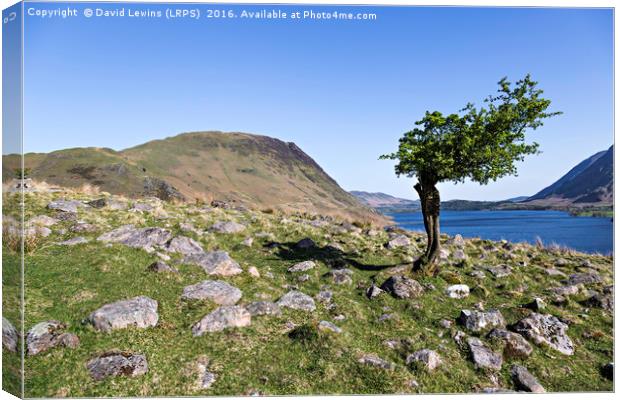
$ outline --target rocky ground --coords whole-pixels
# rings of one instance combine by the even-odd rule
[[[433,277],[414,276],[409,265],[425,246],[423,234],[339,222],[333,219],[230,208],[226,203],[173,205],[154,199],[132,201],[107,195],[67,192],[26,194],[27,248],[25,263],[26,330],[25,389],[27,397],[383,393],[480,392],[516,391],[613,391],[613,258],[513,243],[444,236],[440,275]],[[5,385],[17,385],[18,335],[12,324],[19,325],[19,256],[11,237],[16,233],[14,195],[4,195],[3,346]]]

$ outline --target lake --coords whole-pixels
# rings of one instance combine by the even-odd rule
[[[608,254],[613,252],[613,223],[609,218],[587,217],[574,217],[565,212],[555,211],[508,210],[504,211],[442,211],[440,218],[441,231],[450,235],[460,234],[464,237],[479,237],[483,239],[496,240],[504,239],[513,242],[524,242],[535,243],[537,236],[547,245],[554,243],[584,252]],[[388,213],[400,227],[405,229],[424,232],[424,227],[421,212],[411,213]]]

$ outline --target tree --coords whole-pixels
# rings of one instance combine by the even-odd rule
[[[513,86],[505,77],[499,81],[498,93],[485,99],[485,106],[478,108],[470,102],[457,114],[443,115],[440,111],[427,112],[412,131],[406,132],[399,142],[398,150],[394,153],[381,156],[380,159],[399,160],[394,169],[397,176],[417,177],[417,182],[414,187],[419,195],[427,239],[426,251],[414,264],[414,269],[429,274],[437,273],[437,259],[440,248],[440,196],[436,184],[443,182],[461,183],[468,179],[483,185],[508,175],[517,175],[516,161],[523,161],[526,155],[539,154],[537,142],[526,143],[525,133],[528,129],[534,130],[543,125],[543,120],[562,113],[546,111],[552,102],[542,97],[543,91],[537,88],[537,83],[528,75]]]
[[[16,179],[21,180],[27,179],[30,177],[31,169],[29,168],[15,168],[14,171],[14,175]]]

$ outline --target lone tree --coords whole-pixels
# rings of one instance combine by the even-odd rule
[[[485,106],[478,108],[470,102],[457,114],[443,115],[440,111],[427,112],[412,131],[406,132],[400,140],[397,152],[381,156],[380,159],[399,160],[394,170],[398,176],[416,177],[418,181],[414,187],[419,195],[427,239],[426,251],[414,264],[414,269],[429,274],[437,273],[436,262],[440,248],[440,196],[436,185],[441,182],[463,183],[466,178],[482,185],[508,175],[517,175],[515,161],[523,161],[526,154],[539,154],[537,142],[526,143],[525,133],[529,129],[535,130],[543,124],[543,120],[562,113],[558,112],[546,112],[551,102],[541,96],[543,92],[529,74],[513,86],[505,77],[499,81],[498,94],[485,99]]]

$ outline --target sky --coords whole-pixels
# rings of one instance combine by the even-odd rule
[[[83,17],[83,8],[166,10],[166,5],[140,4],[98,4],[77,5],[78,17],[48,18],[24,16],[24,151],[46,152],[71,147],[96,146],[118,150],[188,131],[222,130],[262,134],[294,142],[313,158],[345,189],[379,192],[414,199],[413,179],[395,176],[392,161],[378,160],[379,155],[396,151],[399,137],[428,111],[456,112],[468,102],[480,103],[497,89],[497,81],[506,76],[514,82],[529,72],[552,101],[551,110],[564,111],[535,132],[529,132],[527,137],[540,143],[541,155],[528,157],[518,166],[519,174],[484,186],[468,182],[458,185],[441,183],[442,199],[498,200],[535,193],[552,183],[580,161],[613,145],[613,11],[609,9],[407,7],[261,6],[217,7],[234,11],[263,9],[368,12],[377,14],[376,21],[207,19],[203,16],[209,6],[201,5],[202,19]],[[25,10],[62,9],[66,4],[26,3]]]

